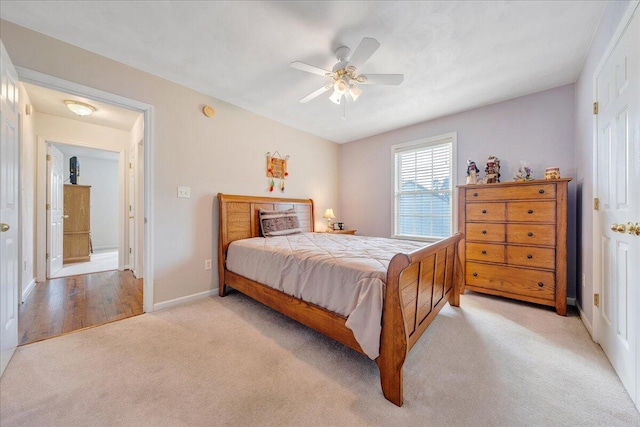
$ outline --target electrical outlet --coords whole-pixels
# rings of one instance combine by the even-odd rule
[[[182,198],[190,198],[190,187],[178,187],[177,190],[177,197]]]
[[[211,259],[207,259],[206,261],[205,259],[205,270],[211,270],[212,268],[212,261]]]

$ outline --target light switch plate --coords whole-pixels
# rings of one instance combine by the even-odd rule
[[[177,190],[177,197],[180,198],[190,198],[190,187],[178,187]]]

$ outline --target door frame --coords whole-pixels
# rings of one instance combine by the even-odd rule
[[[629,25],[637,9],[640,4],[640,0],[634,2],[630,2],[622,17],[605,50],[602,55],[593,75],[593,102],[597,102],[597,80],[607,60],[611,54]],[[592,304],[594,294],[601,294],[603,286],[602,281],[602,277],[601,258],[602,256],[599,239],[600,235],[600,212],[594,209],[592,220],[592,249],[593,247],[592,265],[593,294],[585,296],[589,298],[588,300],[583,299],[583,304]],[[593,118],[592,133],[593,137],[592,152],[593,163],[591,172],[592,180],[593,197],[598,199],[598,147],[597,143],[598,133],[598,115],[594,113]],[[597,343],[599,340],[598,319],[602,308],[594,305],[591,321],[591,331],[592,339]]]
[[[143,208],[144,214],[143,271],[143,312],[152,312],[154,308],[154,258],[153,254],[154,232],[154,214],[153,210],[154,200],[153,187],[154,181],[153,140],[153,131],[154,109],[153,105],[148,104],[118,95],[45,74],[19,66],[16,67],[20,81],[33,84],[129,109],[136,110],[143,114],[144,125],[143,136],[144,144],[143,148],[144,156],[143,186],[144,196]],[[40,282],[42,276],[40,275],[46,254],[38,249],[36,253],[37,276]],[[120,168],[124,168],[126,158],[122,151],[119,156]],[[36,167],[41,168],[39,162],[42,160],[38,149]],[[42,235],[37,234],[37,242],[41,242]],[[121,212],[120,224],[124,222],[124,216]],[[35,248],[43,248],[42,244],[38,243]],[[64,141],[50,141],[52,142],[69,143]],[[39,148],[41,144],[39,136],[38,141]],[[37,225],[42,221],[37,220]],[[77,143],[72,145],[82,145]]]
[[[41,282],[47,280],[49,270],[46,258],[46,252],[48,247],[47,230],[50,225],[46,209],[47,189],[49,185],[49,176],[46,162],[47,148],[49,144],[54,145],[59,144],[89,148],[118,153],[118,182],[119,186],[118,203],[118,252],[119,256],[118,263],[118,270],[123,271],[126,264],[124,260],[126,241],[126,223],[124,219],[126,200],[125,190],[126,184],[124,176],[126,172],[125,158],[126,154],[125,148],[116,146],[110,147],[97,147],[91,143],[57,138],[53,139],[38,135],[36,151],[36,195],[35,199],[36,207],[36,239],[38,243],[36,247],[36,281]]]

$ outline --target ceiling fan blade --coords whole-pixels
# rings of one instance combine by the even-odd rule
[[[363,81],[358,80],[358,83],[362,84],[379,85],[399,85],[403,82],[404,78],[404,74],[368,74],[359,76],[360,77],[364,77],[367,79]]]
[[[360,69],[368,60],[379,47],[380,43],[376,39],[364,37],[351,57],[348,65],[355,67],[356,69]]]
[[[318,67],[301,62],[297,61],[290,63],[290,67],[311,73],[323,76],[334,74],[331,71],[322,69]]]
[[[306,103],[312,100],[327,91],[332,88],[333,84],[329,84],[315,91],[303,98],[298,101],[301,103]]]

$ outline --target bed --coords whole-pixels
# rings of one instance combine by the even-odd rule
[[[383,298],[379,344],[379,354],[375,359],[380,372],[381,386],[385,398],[398,406],[403,406],[403,365],[408,353],[441,309],[448,303],[453,306],[459,306],[459,300],[462,272],[457,249],[464,236],[459,233],[451,237],[406,253],[397,253],[391,259],[386,270],[386,282],[383,288]],[[218,253],[219,295],[225,297],[230,287],[315,330],[361,353],[366,354],[347,324],[347,316],[334,312],[233,272],[227,268],[227,253],[232,242],[261,236],[259,213],[260,209],[276,211],[291,209],[295,211],[302,232],[309,233],[314,231],[314,209],[312,199],[296,199],[229,195],[218,193],[219,215]]]

